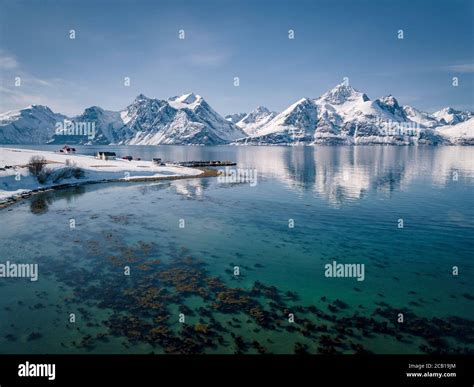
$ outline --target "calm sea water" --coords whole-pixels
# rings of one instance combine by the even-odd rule
[[[316,353],[336,351],[352,353],[359,348],[378,353],[461,352],[474,350],[474,148],[462,147],[250,147],[120,146],[107,148],[122,155],[180,161],[205,159],[237,161],[237,167],[257,172],[257,184],[220,182],[213,178],[144,183],[94,185],[40,195],[0,212],[0,261],[39,263],[39,280],[0,279],[0,353],[136,353],[185,351],[211,353],[260,352],[291,353],[300,350]],[[325,265],[331,262],[365,264],[365,280],[325,277]],[[101,147],[78,147],[78,153],[92,154]],[[217,276],[224,285],[212,287],[206,281]],[[70,219],[74,219],[77,227],[70,229]],[[130,267],[130,275],[124,275],[125,266]],[[36,149],[57,149],[46,145]],[[453,265],[460,273],[453,276]],[[287,318],[294,314],[294,323]]]

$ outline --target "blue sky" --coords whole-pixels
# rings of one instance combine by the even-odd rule
[[[140,93],[162,99],[192,91],[201,95],[221,114],[250,111],[260,104],[280,112],[301,97],[316,97],[348,77],[352,86],[366,93],[372,99],[392,93],[401,103],[432,111],[447,106],[474,110],[474,2],[470,0],[446,0],[294,1],[206,1],[87,1],[46,0],[30,1],[0,0],[0,112],[35,104],[46,104],[54,110],[68,114],[79,114],[85,107],[97,105],[114,111],[126,106]],[[14,87],[15,76],[21,76],[22,86]],[[295,40],[288,39],[288,29],[295,30]],[[459,87],[452,87],[452,77],[459,77]],[[124,86],[124,77],[131,77],[131,87]],[[69,39],[70,29],[76,30],[76,40]],[[177,39],[180,29],[185,31],[185,40]],[[396,38],[399,29],[404,30],[404,40]],[[234,87],[234,77],[240,77],[240,87]]]

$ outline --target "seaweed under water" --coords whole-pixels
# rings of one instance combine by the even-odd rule
[[[283,352],[300,354],[311,353],[329,354],[346,353],[370,353],[364,344],[367,340],[381,337],[403,343],[421,342],[418,347],[421,353],[473,353],[474,327],[473,321],[461,317],[429,318],[418,316],[408,308],[399,308],[382,301],[369,310],[361,305],[355,308],[340,299],[331,300],[322,296],[317,305],[302,305],[296,292],[282,290],[256,280],[250,288],[231,286],[219,276],[211,275],[203,261],[193,258],[185,248],[171,247],[168,260],[158,259],[160,249],[156,244],[139,241],[130,245],[112,231],[106,231],[99,240],[84,240],[80,242],[82,265],[75,265],[65,260],[48,260],[47,275],[52,275],[72,291],[72,296],[63,299],[70,310],[78,310],[87,327],[96,327],[96,334],[87,333],[78,327],[81,339],[60,345],[86,352],[93,352],[111,338],[125,339],[122,345],[147,344],[159,352],[178,354],[217,353],[223,348],[232,348],[234,353],[269,353],[272,342],[284,336]],[[84,305],[109,311],[105,319],[96,318]],[[41,338],[41,332],[31,332],[29,340]],[[397,323],[398,313],[404,313],[404,323]],[[259,263],[254,267],[264,267]]]

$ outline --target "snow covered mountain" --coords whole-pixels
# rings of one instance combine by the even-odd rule
[[[395,97],[391,95],[371,101],[366,94],[358,91],[346,84],[340,84],[316,99],[304,98],[298,101],[264,125],[258,129],[257,133],[236,141],[237,144],[296,144],[300,143],[311,144],[394,144],[398,145],[419,144],[430,144],[453,143],[450,139],[446,137],[446,131],[440,131],[436,129],[447,123],[460,122],[473,115],[469,112],[459,112],[451,109],[441,116],[430,115],[408,106],[401,106]],[[467,131],[459,143],[464,143],[469,136],[474,137],[474,133]]]
[[[250,136],[244,139],[238,141],[242,143],[265,143],[271,144],[290,143],[299,140],[307,141],[311,139],[311,131],[317,123],[316,108],[314,101],[307,98],[303,98],[292,105],[284,111],[276,116],[269,122],[258,130],[258,134],[254,136]]]
[[[40,105],[31,105],[23,109],[7,112],[0,115],[0,143],[5,144],[43,144],[52,138],[56,127],[56,123],[66,118],[65,116],[52,112],[48,107]]]
[[[432,114],[426,113],[409,106],[402,106],[393,95],[372,100],[365,94],[346,84],[340,84],[317,98],[302,98],[278,114],[264,107],[260,107],[249,113],[239,113],[222,118],[201,96],[191,93],[164,100],[149,98],[142,94],[138,95],[132,103],[121,111],[108,111],[96,106],[87,108],[82,114],[71,118],[53,112],[46,106],[35,105],[19,110],[0,114],[0,143],[11,144],[75,143],[84,144],[126,144],[135,145],[182,144],[197,145],[242,144],[390,144],[398,145],[419,144],[474,144],[473,113],[446,108]],[[66,123],[77,129],[89,128],[87,134],[70,134],[66,129],[57,133],[57,125]]]
[[[211,145],[222,144],[230,142],[245,135],[243,131],[230,122],[226,120],[213,110],[210,106],[201,96],[192,93],[164,100],[148,98],[143,95],[139,95],[132,104],[119,113],[124,126],[115,131],[114,143],[122,144],[141,145],[176,144]]]
[[[63,143],[74,144],[106,144],[115,143],[117,138],[116,134],[124,125],[119,112],[108,111],[96,106],[86,108],[82,114],[66,120],[62,122],[63,126],[63,130],[57,130],[50,143],[65,144]],[[69,125],[72,126],[71,130],[74,134],[69,134]]]
[[[455,125],[449,125],[443,126],[438,128],[439,133],[442,135],[446,142],[455,145],[474,145],[474,116],[465,121]]]
[[[402,107],[407,118],[412,121],[426,127],[432,128],[436,126],[439,126],[439,122],[433,116],[428,113],[419,110],[413,107],[407,105]]]
[[[447,125],[455,125],[470,119],[470,118],[474,116],[472,112],[467,112],[459,111],[449,107],[443,109],[432,114],[432,115],[440,124]]]
[[[31,107],[15,112],[9,112],[1,115],[0,128],[0,143],[46,143],[113,144],[149,145],[170,144],[217,145],[231,142],[247,135],[239,127],[221,117],[201,96],[192,93],[164,100],[149,98],[141,94],[128,106],[120,112],[108,111],[96,106],[87,108],[82,114],[71,118],[55,114],[45,107]],[[82,135],[69,135],[67,130],[62,131],[57,135],[55,130],[57,123],[62,124],[63,120],[76,129],[93,123],[92,136]]]
[[[242,129],[247,135],[255,135],[259,133],[259,130],[275,117],[277,113],[271,111],[265,107],[259,106],[253,111],[249,113],[242,116],[235,124]],[[234,115],[234,119],[238,117],[238,115]]]
[[[248,114],[246,113],[234,113],[236,114],[226,115],[225,118],[226,120],[235,124],[238,122]]]

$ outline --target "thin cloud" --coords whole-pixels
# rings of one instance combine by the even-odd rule
[[[11,70],[15,69],[19,67],[18,63],[15,57],[8,54],[2,50],[0,50],[0,70]]]
[[[21,77],[23,84],[28,84],[40,86],[51,87],[56,87],[60,85],[64,81],[60,78],[56,78],[46,79],[37,77],[24,70],[20,64],[16,57],[10,54],[4,50],[0,49],[0,70],[3,72],[1,77],[5,79],[12,78],[17,76]]]
[[[47,106],[55,112],[65,114],[72,116],[83,110],[83,107],[76,106],[75,102],[63,97],[48,97],[43,94],[39,94],[34,91],[19,90],[21,88],[9,88],[0,86],[0,113],[21,109],[31,105],[42,105]]]
[[[20,109],[30,105],[45,105],[50,107],[54,111],[58,111],[62,113],[71,114],[81,111],[82,107],[77,106],[64,92],[65,87],[69,90],[80,90],[81,88],[68,81],[58,77],[52,78],[40,78],[24,70],[20,63],[15,57],[4,50],[0,49],[0,70],[1,74],[0,97],[0,113]],[[14,86],[15,77],[21,77],[21,86],[18,87]]]
[[[453,72],[460,73],[474,73],[474,63],[467,63],[463,64],[459,64],[448,66],[448,70]]]

